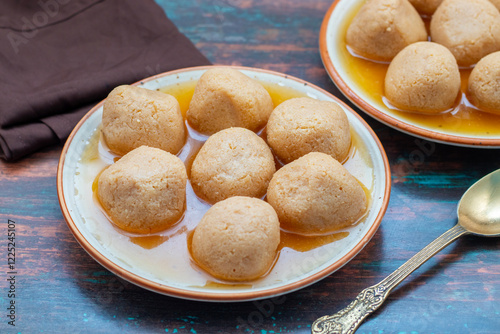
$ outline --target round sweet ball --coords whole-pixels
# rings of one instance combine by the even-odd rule
[[[178,101],[172,96],[158,91],[154,91],[134,86],[123,85],[113,89],[104,102],[102,121],[102,132],[105,141],[110,150],[118,154],[123,155],[143,145],[159,148],[176,155],[183,147],[186,138],[184,122]]]
[[[472,103],[479,108],[484,111],[500,115],[500,52],[496,52],[487,56],[480,60],[472,71],[469,78],[468,85],[468,95]]]
[[[357,53],[370,59],[387,61],[392,59],[398,52],[408,45],[415,42],[427,40],[427,34],[424,22],[414,7],[410,4],[408,0],[368,0],[361,8],[348,28],[346,38],[347,45]]]
[[[280,160],[284,163],[288,163],[311,152],[322,152],[330,155],[340,161],[345,159],[350,149],[351,139],[349,121],[344,111],[337,103],[329,101],[322,101],[305,97],[303,98],[293,98],[282,103],[273,110],[266,128],[268,143]]]
[[[187,177],[185,166],[179,158],[163,150],[146,146],[142,146],[128,153],[106,169],[99,175],[98,180],[97,196],[101,204],[113,223],[122,229],[129,232],[145,234],[157,232],[165,229],[176,223],[182,216],[184,212]]]
[[[243,128],[230,128],[221,131],[209,137],[196,156],[191,167],[191,183],[196,194],[206,201],[213,203],[235,196],[263,197],[267,190],[268,185],[275,171],[275,164],[273,155],[263,139],[251,131]]]
[[[356,222],[365,212],[367,208],[367,200],[365,192],[359,182],[336,160],[329,155],[317,152],[312,152],[286,165],[276,172],[271,181],[268,189],[267,200],[276,211],[282,227],[289,231],[304,234],[322,234],[343,228]]]
[[[385,79],[385,94],[388,100],[396,107],[405,110],[433,114],[440,113],[452,107],[456,101],[461,85],[459,69],[455,59],[449,50],[439,44],[431,42],[419,42],[411,45],[402,50],[393,60],[390,64]]]
[[[205,72],[198,81],[187,113],[187,120],[194,129],[201,133],[209,135],[230,127],[241,127],[256,131],[264,127],[274,106],[271,97],[262,84],[238,71],[230,68],[214,68]]]
[[[265,274],[270,268],[275,260],[280,239],[280,232],[279,221],[275,211],[269,204],[259,199],[238,196],[229,198],[214,205],[207,211],[195,229],[192,241],[192,255],[195,261],[205,270],[215,277],[220,279],[234,281],[246,281],[255,279]]]
[[[424,15],[432,15],[443,1],[444,0],[409,0],[409,1],[415,8],[418,12]]]
[[[493,52],[500,50],[500,13],[496,7],[488,0],[444,0],[433,15],[430,26],[431,34],[431,39],[435,42],[444,45],[452,52],[460,66],[470,66],[478,62],[482,57]]]

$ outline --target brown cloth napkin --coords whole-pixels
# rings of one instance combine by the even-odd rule
[[[210,63],[166,16],[163,10],[152,0],[1,0],[0,5],[0,157],[10,161],[18,159],[39,149],[65,140],[75,125],[94,104],[104,98],[116,85],[133,83],[143,78],[165,71]]]

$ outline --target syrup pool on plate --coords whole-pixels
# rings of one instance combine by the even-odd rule
[[[354,6],[349,14],[344,21],[342,28],[339,32],[342,37],[338,46],[341,58],[340,60],[353,80],[363,92],[381,105],[385,105],[393,114],[410,123],[432,129],[444,129],[463,134],[474,135],[485,135],[495,137],[500,136],[500,116],[489,113],[483,112],[471,104],[467,98],[467,90],[468,80],[471,70],[470,68],[464,69],[460,69],[461,81],[461,90],[459,98],[451,111],[436,115],[429,115],[399,110],[390,106],[386,101],[384,94],[384,86],[385,76],[390,62],[377,62],[361,57],[350,51],[345,42],[345,38],[348,27],[359,10],[362,4],[361,2],[359,6]],[[423,17],[425,23],[429,32],[430,17]]]
[[[322,236],[308,237],[282,231],[276,263],[265,276],[254,281],[235,284],[217,280],[199,268],[192,260],[189,251],[189,236],[210,206],[197,197],[188,181],[186,192],[186,210],[182,220],[167,230],[150,235],[141,235],[128,233],[114,226],[107,218],[101,209],[95,195],[97,182],[95,182],[100,172],[119,158],[108,151],[101,140],[100,127],[95,130],[85,148],[78,165],[75,180],[75,195],[81,198],[81,210],[85,223],[96,239],[116,257],[125,262],[139,271],[163,281],[180,282],[178,287],[187,286],[203,289],[247,289],[264,286],[287,280],[287,278],[299,275],[325,263],[342,247],[340,242],[349,236],[349,228]],[[370,200],[374,182],[373,168],[369,154],[356,132],[352,131],[352,144],[348,159],[344,162],[344,166],[360,181]],[[189,174],[190,167],[194,158],[207,137],[197,133],[188,127],[188,136],[185,146],[178,155],[186,165]],[[175,96],[179,102],[184,118],[197,81],[190,81],[162,88],[161,91]],[[291,98],[306,96],[302,93],[276,84],[261,82],[269,92],[275,105]],[[356,224],[363,224],[363,218]],[[282,166],[277,161],[277,168]],[[260,135],[265,137],[263,130]]]

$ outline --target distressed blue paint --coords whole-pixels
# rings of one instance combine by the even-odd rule
[[[105,284],[109,281],[108,280],[102,279],[98,279],[84,278],[86,279],[82,279],[82,281],[89,282],[97,284]]]
[[[454,175],[441,173],[428,173],[430,174],[418,173],[420,174],[407,175],[403,177],[406,184],[411,185],[417,185],[422,187],[437,188],[459,188],[461,189],[466,188],[475,182],[476,178],[474,177],[466,177],[462,174],[458,174]],[[397,180],[397,178],[393,176],[393,180]]]
[[[92,276],[111,276],[115,277],[116,276],[112,273],[108,271],[104,271],[105,270],[101,271],[96,271],[92,272]]]

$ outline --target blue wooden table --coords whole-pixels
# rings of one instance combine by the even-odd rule
[[[314,285],[276,299],[251,302],[216,304],[181,300],[153,293],[126,282],[100,266],[80,247],[67,227],[60,210],[56,190],[56,172],[61,146],[47,149],[15,163],[0,162],[0,247],[3,259],[0,266],[0,333],[221,333],[309,333],[311,323],[320,316],[334,313],[348,304],[364,288],[380,281],[427,244],[456,223],[456,205],[463,192],[480,177],[500,167],[500,150],[471,149],[431,143],[400,133],[359,112],[376,132],[385,148],[392,168],[392,192],[388,210],[375,237],[357,257],[340,270]],[[318,36],[322,19],[331,3],[327,0],[280,0],[270,1],[248,0],[156,0],[179,28],[215,64],[252,66],[286,73],[314,83],[338,96],[342,96],[330,80],[321,63],[318,46]],[[391,294],[386,304],[363,323],[357,333],[500,333],[500,239],[467,236],[454,243],[421,267]],[[16,289],[16,327],[9,326],[7,246],[8,220],[15,222],[17,262]]]

